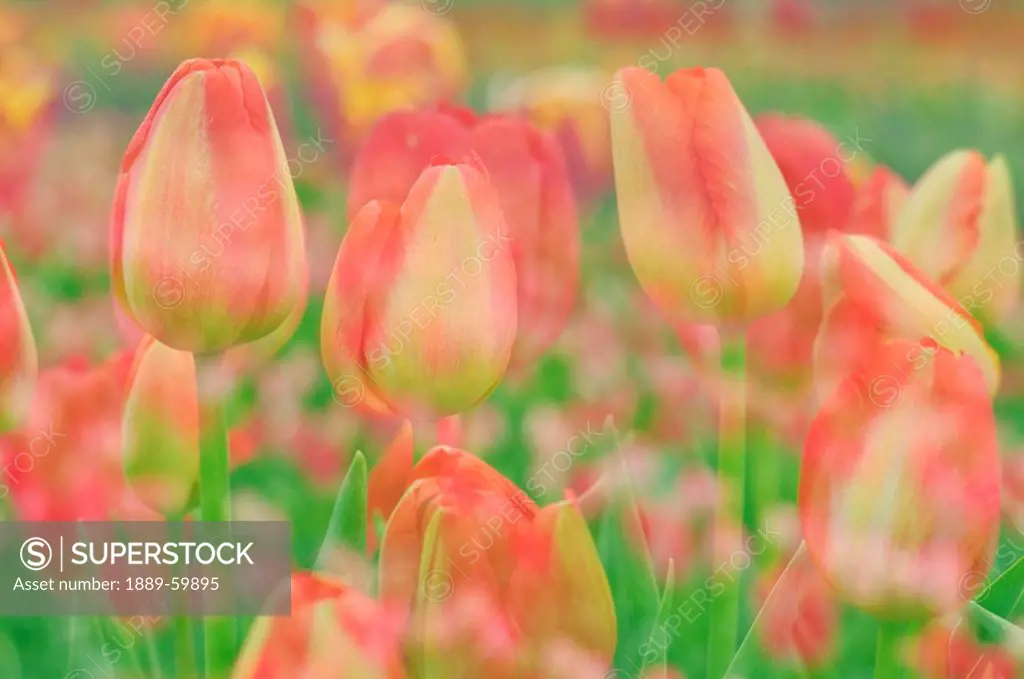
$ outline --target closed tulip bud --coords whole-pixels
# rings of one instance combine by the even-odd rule
[[[516,278],[505,221],[494,189],[480,170],[468,165],[441,165],[428,168],[414,184],[400,209],[389,203],[371,202],[360,211],[343,240],[328,287],[321,330],[321,348],[324,364],[338,394],[346,394],[345,405],[358,405],[377,412],[437,417],[461,412],[482,401],[497,387],[508,365],[516,332]]]
[[[644,290],[668,314],[696,323],[740,324],[782,308],[795,293],[803,271],[803,241],[794,203],[781,173],[725,75],[717,69],[676,70],[663,84],[657,76],[641,68],[627,68],[618,72],[611,97],[613,153],[621,228],[629,260]]]
[[[426,677],[539,676],[544,660],[561,644],[569,644],[607,665],[616,644],[616,623],[609,585],[585,521],[576,506],[564,502],[540,511],[524,492],[476,457],[458,450],[437,446],[415,466],[412,483],[390,518],[386,529],[380,563],[381,596],[408,607],[420,642],[416,663]]]
[[[915,342],[898,340],[873,346],[869,357],[824,403],[811,426],[804,448],[798,499],[803,530],[810,555],[832,585],[851,603],[889,619],[910,619],[937,616],[957,610],[973,598],[993,555],[1000,522],[1000,470],[996,425],[988,386],[973,357],[938,347],[920,364],[911,358]]]
[[[192,60],[184,62],[168,80],[126,151],[117,187],[112,220],[112,278],[115,295],[135,322],[164,345],[196,353],[215,352],[263,338],[278,329],[302,301],[306,272],[301,214],[274,117],[258,81],[246,64],[233,60]]]
[[[919,267],[923,273],[944,287],[976,316],[983,320],[998,323],[1015,309],[1020,293],[1022,252],[1017,249],[1017,226],[1012,185],[1006,160],[1000,155],[987,163],[982,155],[975,151],[956,151],[942,158],[918,181],[897,220],[892,238],[893,245]]]
[[[539,512],[531,530],[519,539],[518,544],[521,565],[513,572],[510,597],[527,638],[541,650],[541,657],[560,642],[567,642],[609,665],[615,652],[617,631],[614,605],[608,581],[585,519],[574,502],[564,501],[546,507]]]
[[[4,433],[19,424],[27,414],[37,376],[38,362],[35,342],[21,298],[16,279],[3,248],[0,243],[0,433]]]
[[[400,630],[392,613],[365,595],[340,582],[310,573],[296,573],[291,578],[291,614],[287,617],[261,617],[256,620],[245,642],[231,677],[235,679],[280,679],[334,677],[338,679],[400,679],[405,676],[401,663]]]
[[[508,231],[510,251],[515,265],[518,330],[511,361],[514,370],[530,365],[559,337],[574,305],[579,275],[579,220],[563,155],[553,137],[541,132],[520,115],[495,115],[478,118],[470,111],[447,106],[444,110],[401,112],[386,117],[376,125],[354,162],[349,200],[350,218],[373,199],[400,204],[419,175],[439,156],[467,163],[482,163],[490,183],[496,191]]]
[[[909,261],[886,244],[866,236],[834,234],[823,252],[824,300],[825,315],[814,345],[814,372],[819,400],[828,398],[845,376],[857,370],[859,365],[879,342],[904,339],[915,343],[909,359],[915,366],[924,364],[936,346],[970,355],[978,365],[990,393],[994,395],[999,386],[1000,368],[998,357],[986,342],[982,329],[969,313],[944,291],[928,279]]]
[[[131,370],[123,423],[123,448],[125,477],[137,497],[150,508],[165,516],[180,515],[185,511],[198,476],[199,466],[199,406],[193,354],[169,348],[148,336],[138,346]]]
[[[910,193],[910,188],[900,176],[885,166],[877,166],[862,184],[858,185],[856,198],[844,230],[846,233],[867,235],[886,242],[890,241],[896,220],[905,205]]]

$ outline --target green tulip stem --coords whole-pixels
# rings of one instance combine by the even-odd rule
[[[717,472],[720,498],[715,519],[714,534],[713,563],[716,595],[712,598],[709,608],[709,630],[707,656],[707,679],[723,679],[734,657],[739,630],[740,596],[740,574],[731,572],[728,563],[729,556],[743,549],[742,538],[745,472],[746,412],[746,396],[745,373],[746,368],[745,337],[743,330],[729,331],[723,328],[721,332],[721,380],[718,386],[720,400],[719,415],[718,467]],[[719,561],[726,559],[725,568]]]
[[[902,636],[900,625],[885,621],[880,621],[878,626],[874,675],[874,679],[900,679],[903,675],[902,665],[899,658]]]
[[[216,363],[205,364],[197,357],[197,380],[199,400],[200,459],[199,497],[201,517],[204,522],[226,522],[231,520],[229,469],[229,449],[224,407],[227,391],[223,386]],[[237,649],[237,621],[229,617],[208,617],[203,619],[203,640],[205,675],[206,679],[222,679],[230,669],[230,663]]]

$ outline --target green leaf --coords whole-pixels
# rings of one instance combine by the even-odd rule
[[[325,567],[327,562],[325,556],[333,548],[340,547],[362,555],[365,551],[367,544],[367,466],[365,457],[361,451],[356,453],[337,494],[332,514],[317,562],[318,567]]]
[[[606,572],[613,597],[617,622],[618,640],[614,664],[622,677],[638,677],[648,663],[656,663],[661,654],[651,638],[662,606],[662,598],[654,572],[652,557],[646,543],[642,541],[643,533],[638,510],[627,468],[620,458],[621,472],[625,481],[621,496],[614,498],[598,527],[596,541],[600,558]],[[621,445],[617,445],[615,455],[620,456]],[[614,432],[614,425],[606,424]]]
[[[657,657],[650,662],[645,664],[645,668],[653,667],[661,672],[655,676],[667,676],[667,671],[669,651],[676,637],[677,633],[668,621],[675,609],[674,597],[675,593],[675,569],[674,560],[670,560],[665,584],[663,589],[656,623],[655,632],[660,631],[664,636],[664,644],[653,646],[657,651]],[[671,627],[672,633],[668,633]]]
[[[1021,557],[997,578],[986,586],[975,598],[977,605],[993,614],[1002,618],[1009,618],[1014,614],[1024,592],[1024,557]]]

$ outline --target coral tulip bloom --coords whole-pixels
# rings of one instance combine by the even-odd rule
[[[924,359],[932,344],[970,355],[979,367],[991,394],[996,392],[1001,377],[998,357],[987,343],[979,325],[956,301],[926,278],[909,262],[886,244],[866,236],[835,234],[823,254],[825,316],[815,342],[814,354],[815,378],[819,399],[827,399],[845,376],[857,370],[860,362],[867,358],[877,343],[895,339],[906,339],[917,344],[909,359],[916,362]]]
[[[199,403],[193,354],[172,349],[147,336],[138,346],[129,378],[129,386],[124,416],[124,455],[125,475],[138,498],[155,511],[164,516],[181,515],[185,510],[198,477],[199,465]]]
[[[483,173],[470,165],[444,165],[428,168],[412,187],[401,208],[389,203],[371,202],[358,213],[341,246],[328,287],[321,330],[321,348],[324,364],[342,402],[382,413],[435,417],[461,412],[483,400],[497,387],[508,365],[516,332],[516,278],[505,223],[496,194]]]
[[[19,521],[60,521],[157,520],[162,518],[139,501],[126,481],[123,470],[122,424],[131,354],[124,352],[99,365],[89,366],[83,361],[69,361],[41,372],[25,422],[18,430],[0,439],[0,454],[4,461],[0,498],[8,497]]]
[[[787,303],[796,290],[803,271],[803,242],[792,196],[779,169],[725,75],[717,69],[676,70],[663,84],[656,75],[636,67],[618,71],[611,99],[613,152],[621,229],[629,260],[644,290],[668,314],[697,323],[741,323],[777,310]]]
[[[497,194],[508,229],[510,249],[516,269],[518,331],[511,361],[514,369],[528,365],[541,355],[560,335],[575,303],[579,274],[579,222],[565,161],[554,137],[539,131],[522,116],[496,115],[478,118],[470,111],[449,107],[445,110],[395,113],[381,120],[374,128],[353,164],[349,206],[350,219],[367,203],[375,199],[400,204],[419,175],[438,155],[460,162],[481,162]]]
[[[37,375],[38,360],[35,342],[21,298],[13,270],[7,259],[2,244],[0,244],[0,434],[20,423],[24,418],[28,409]]]
[[[400,679],[405,676],[401,664],[400,635],[396,617],[367,596],[335,580],[309,573],[296,573],[291,578],[291,616],[259,618],[250,632],[232,674],[232,679],[280,679],[332,677],[339,679]]]
[[[811,236],[822,238],[831,230],[841,228],[847,220],[856,198],[856,188],[847,166],[861,150],[851,146],[851,140],[839,140],[814,120],[772,113],[759,116],[755,119],[757,129],[778,166],[794,199],[805,239]]]
[[[974,315],[986,320],[1001,321],[1015,308],[1020,294],[1022,253],[1017,247],[1017,227],[1012,184],[1007,163],[1001,155],[988,162],[977,151],[956,151],[939,160],[916,184],[896,223],[892,239],[893,246],[920,268],[924,274],[940,283]]]
[[[833,586],[852,603],[886,617],[905,619],[945,614],[967,603],[983,579],[965,575],[986,572],[998,537],[1000,514],[1000,467],[995,420],[987,383],[973,358],[935,347],[923,362],[912,358],[916,343],[905,339],[871,347],[869,357],[825,402],[811,426],[804,449],[798,501],[804,535],[811,556]]]
[[[858,186],[856,198],[846,223],[845,232],[868,235],[885,242],[889,242],[897,219],[910,195],[910,187],[900,176],[885,166],[877,166],[863,183]]]
[[[418,621],[434,620],[437,625],[460,615],[471,602],[486,604],[477,625],[494,627],[515,647],[514,660],[527,665],[543,657],[548,646],[566,640],[605,663],[610,662],[616,643],[615,616],[609,586],[584,519],[576,506],[565,501],[539,510],[521,489],[476,457],[458,450],[437,446],[414,469],[412,484],[390,517],[384,537],[380,565],[382,598],[409,606]],[[437,651],[436,640],[426,640],[423,663],[450,676],[454,660]],[[476,647],[465,661],[498,673],[504,660],[489,659]]]
[[[135,322],[164,345],[192,352],[212,352],[257,340],[274,332],[302,302],[306,273],[301,215],[280,138],[262,88],[248,66],[233,60],[192,60],[182,63],[164,86],[126,151],[117,187],[112,222],[112,279],[116,297]]]

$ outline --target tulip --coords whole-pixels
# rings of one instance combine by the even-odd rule
[[[90,365],[84,360],[69,361],[41,371],[25,422],[18,429],[0,440],[0,454],[7,479],[0,491],[0,498],[8,498],[19,521],[100,521],[133,519],[156,520],[160,518],[136,497],[126,481],[122,467],[123,457],[122,421],[132,356],[129,352],[123,352],[98,365]]]
[[[551,346],[561,333],[575,303],[579,269],[579,221],[563,155],[553,137],[540,132],[521,116],[497,115],[478,118],[470,111],[449,107],[443,110],[395,113],[381,120],[371,133],[353,165],[349,205],[350,219],[367,203],[375,199],[400,204],[422,171],[439,155],[461,162],[482,162],[497,193],[508,229],[510,251],[516,268],[518,332],[511,360],[512,368],[519,370],[532,363]]]
[[[370,3],[361,3],[346,17],[335,12],[312,8],[303,8],[302,24],[308,41],[304,56],[317,91],[325,91],[334,96],[320,103],[325,120],[342,120],[342,137],[350,148],[356,146],[377,120],[390,112],[452,100],[465,88],[468,76],[465,49],[454,26],[444,17],[411,5],[384,3],[377,9]]]
[[[820,667],[829,659],[835,645],[840,609],[832,591],[819,572],[808,560],[804,559],[785,568],[774,568],[759,577],[756,592],[756,607],[763,619],[760,625],[763,646],[771,658],[784,661],[797,661],[805,666]]]
[[[1019,676],[1019,665],[1005,647],[979,643],[970,632],[967,624],[959,624],[951,629],[946,621],[935,621],[927,627],[917,641],[914,665],[924,679],[1013,679]]]
[[[339,679],[401,679],[404,675],[401,664],[400,632],[395,623],[395,616],[362,593],[332,579],[309,573],[295,573],[291,579],[291,614],[287,617],[268,617],[258,618],[247,638],[238,661],[231,675],[232,679],[290,679],[294,677],[335,677]]]
[[[946,288],[971,313],[985,321],[999,323],[1015,308],[1019,298],[1021,281],[1020,262],[1023,255],[1016,250],[1017,227],[1012,185],[1006,160],[1000,155],[987,163],[982,155],[975,151],[956,151],[945,156],[929,169],[914,187],[896,222],[892,238],[893,245],[928,276]]]
[[[507,83],[491,96],[494,109],[522,113],[541,129],[554,135],[564,155],[575,193],[583,203],[591,204],[607,191],[612,179],[612,160],[609,130],[609,114],[601,98],[607,84],[607,77],[595,70],[568,67],[546,69]]]
[[[129,380],[129,387],[124,415],[124,461],[125,475],[136,496],[149,507],[164,516],[179,516],[184,513],[198,477],[199,465],[199,410],[194,358],[191,353],[174,350],[147,336],[137,349]]]
[[[14,272],[7,259],[2,243],[0,243],[0,434],[24,421],[36,379],[38,362],[35,342],[21,298]]]
[[[857,194],[844,232],[867,235],[886,242],[890,241],[896,220],[905,205],[910,193],[910,188],[900,176],[884,166],[877,166],[865,181],[857,187]]]
[[[764,114],[755,119],[757,129],[776,163],[794,199],[805,240],[824,237],[829,230],[840,229],[847,220],[856,198],[856,190],[848,166],[861,150],[853,145],[859,142],[847,140],[839,141],[830,132],[813,120],[776,114]]]
[[[184,62],[166,83],[126,152],[117,186],[112,222],[112,277],[115,296],[137,325],[166,346],[196,353],[214,352],[258,340],[276,331],[302,302],[306,273],[301,214],[274,118],[259,82],[245,64],[232,60],[192,60]]]
[[[564,502],[540,509],[521,490],[481,460],[459,450],[437,446],[415,466],[411,484],[387,524],[381,552],[380,577],[382,598],[406,605],[423,637],[416,663],[430,676],[536,676],[530,672],[553,646],[567,641],[606,664],[610,662],[616,643],[615,615],[610,589],[585,521],[575,504]]]
[[[995,419],[985,375],[971,356],[933,345],[923,361],[913,357],[918,342],[900,339],[868,346],[864,361],[821,406],[805,442],[798,497],[802,527],[809,553],[828,581],[851,603],[886,618],[905,620],[942,615],[957,610],[973,597],[993,556],[1000,520],[1000,467]]]
[[[612,141],[621,228],[629,260],[645,292],[668,314],[690,322],[739,324],[782,308],[795,293],[803,271],[803,244],[795,207],[782,175],[725,75],[717,69],[676,70],[663,84],[656,75],[636,67],[619,70],[612,90]]]
[[[844,377],[857,370],[858,364],[869,357],[873,346],[882,341],[904,339],[915,343],[910,359],[916,363],[923,361],[934,345],[970,355],[979,367],[991,394],[997,391],[1000,378],[999,358],[986,342],[982,329],[966,310],[928,279],[904,257],[887,245],[867,236],[834,234],[823,253],[824,296],[825,316],[814,345],[814,370],[818,396],[823,400],[829,397]]]
[[[496,194],[482,171],[470,165],[443,165],[427,168],[413,186],[400,209],[392,203],[370,202],[358,213],[342,243],[328,287],[321,330],[322,359],[337,391],[352,392],[354,401],[377,413],[403,413],[433,417],[450,415],[470,408],[488,396],[501,380],[510,358],[516,330],[516,279],[505,223]]]

